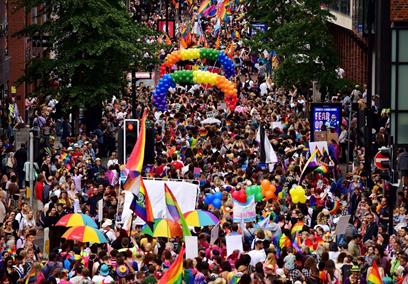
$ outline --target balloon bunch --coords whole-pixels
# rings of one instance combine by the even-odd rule
[[[182,61],[198,59],[205,59],[210,60],[216,62],[218,61],[224,70],[225,77],[228,78],[232,77],[236,75],[234,63],[224,52],[215,49],[201,48],[199,49],[195,48],[190,49],[184,49],[175,51],[167,55],[163,63],[160,68],[160,76],[162,77],[167,72],[166,68],[176,64],[177,62]]]
[[[276,199],[276,194],[275,196],[276,189],[275,185],[271,184],[271,183],[269,180],[265,179],[261,182],[262,195],[263,194],[265,199],[268,200],[272,199]]]
[[[301,186],[298,185],[293,187],[292,188],[289,192],[291,199],[294,204],[301,203],[305,203],[307,199],[306,200],[305,189]]]
[[[263,195],[260,185],[250,185],[252,186],[247,186],[245,190],[247,196],[249,196],[253,195],[255,199],[256,202],[262,201],[264,196]]]
[[[213,207],[218,209],[221,208],[222,203],[222,199],[223,195],[222,192],[217,192],[213,194],[207,194],[204,199],[205,204],[210,205],[214,206]]]
[[[234,189],[231,194],[232,198],[241,203],[246,203],[247,199],[247,195],[245,191],[243,190],[235,191]]]
[[[235,84],[231,82],[223,76],[213,73],[206,71],[192,71],[180,70],[182,71],[177,71],[171,74],[165,74],[160,80],[153,94],[153,98],[155,106],[157,107],[159,111],[166,111],[166,98],[167,90],[171,87],[175,87],[175,84],[192,84],[196,83],[201,84],[208,84],[212,86],[215,86],[219,89],[224,93],[224,98],[227,108],[234,111],[236,105],[238,101],[237,94],[237,90]]]
[[[167,106],[166,98],[167,92],[170,87],[174,88],[177,86],[176,85],[172,78],[169,74],[165,74],[161,79],[156,87],[156,88],[153,94],[153,99],[154,103],[158,110],[163,112],[166,110]]]

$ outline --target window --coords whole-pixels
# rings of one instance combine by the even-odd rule
[[[329,8],[335,11],[348,15],[350,15],[350,6],[351,0],[333,0],[330,5],[329,3]]]
[[[408,81],[405,79],[408,78],[408,26],[395,26],[392,31],[392,45],[391,56],[392,60],[391,73],[391,132],[394,136],[397,145],[408,145]]]

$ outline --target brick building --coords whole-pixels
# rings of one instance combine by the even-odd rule
[[[33,42],[30,38],[22,37],[15,37],[14,34],[24,28],[26,24],[35,23],[40,23],[48,19],[45,17],[38,17],[38,8],[32,9],[31,13],[26,14],[24,9],[17,9],[16,2],[8,0],[0,0],[0,96],[3,98],[9,95],[15,96],[17,104],[19,108],[20,115],[24,118],[25,100],[26,94],[32,91],[33,86],[22,84],[18,85],[17,81],[24,73],[26,65],[31,58],[35,56],[42,56],[43,49]]]
[[[329,28],[333,36],[334,42],[338,52],[340,66],[346,71],[346,77],[360,84],[365,84],[367,80],[367,39],[363,34],[364,18],[365,0],[336,0],[328,7],[335,17]],[[408,0],[390,0],[390,12],[391,23],[392,27],[396,24],[408,22]]]

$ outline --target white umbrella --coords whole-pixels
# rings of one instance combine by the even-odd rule
[[[218,119],[211,117],[212,118],[208,118],[202,121],[201,120],[201,124],[221,124],[221,121]]]

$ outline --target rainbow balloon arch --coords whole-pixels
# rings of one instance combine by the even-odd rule
[[[216,87],[224,93],[224,99],[226,106],[229,110],[234,110],[238,101],[236,85],[224,76],[206,71],[201,71],[179,70],[181,71],[176,71],[170,74],[165,74],[160,80],[153,94],[153,101],[155,106],[159,111],[163,112],[167,110],[167,95],[169,88],[175,88],[177,84],[187,85],[198,84],[205,84]]]
[[[167,55],[163,63],[160,68],[160,76],[163,76],[167,73],[165,68],[169,68],[174,65],[181,61],[193,60],[198,59],[205,59],[217,62],[223,67],[225,78],[230,78],[236,75],[234,63],[224,52],[219,50],[207,48],[194,48],[190,49],[184,49],[175,51]]]

